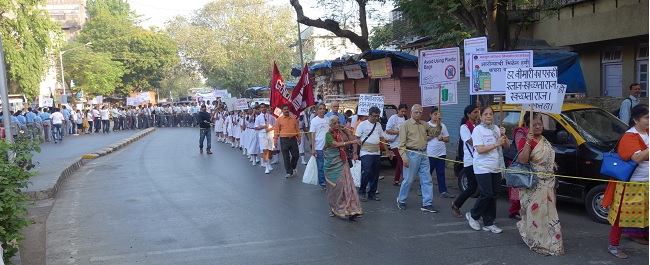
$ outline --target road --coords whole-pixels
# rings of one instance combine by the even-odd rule
[[[498,202],[498,225],[505,230],[500,234],[471,230],[465,219],[454,218],[449,210],[450,199],[434,198],[434,204],[440,209],[439,213],[424,213],[419,210],[420,199],[413,188],[407,204],[409,209],[400,212],[395,205],[398,187],[393,186],[390,176],[379,182],[381,200],[362,203],[366,215],[354,222],[328,217],[326,195],[315,186],[303,184],[300,178],[285,179],[281,164],[271,174],[263,175],[263,168],[251,165],[240,151],[220,143],[213,145],[214,155],[198,154],[198,130],[190,128],[162,128],[114,154],[91,161],[68,179],[59,192],[47,222],[47,264],[366,264],[647,264],[648,247],[636,244],[625,238],[622,246],[630,256],[629,261],[621,262],[607,253],[609,226],[590,221],[582,206],[560,203],[559,210],[566,255],[561,257],[544,257],[531,253],[520,238],[514,220],[507,218],[508,202],[504,195]],[[382,175],[392,175],[386,162]],[[462,210],[466,212],[473,203],[471,198]],[[455,187],[455,183],[451,178],[448,183]]]

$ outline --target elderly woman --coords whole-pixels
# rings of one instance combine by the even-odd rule
[[[558,256],[564,254],[564,250],[560,224],[556,207],[555,187],[556,183],[555,178],[552,174],[557,167],[554,161],[555,153],[551,144],[542,136],[543,124],[540,114],[534,113],[531,127],[530,112],[523,117],[527,127],[531,129],[526,138],[521,138],[517,144],[519,152],[518,161],[523,164],[530,163],[534,171],[541,173],[537,175],[537,184],[529,189],[519,189],[519,195],[521,206],[520,214],[522,219],[516,223],[521,237],[531,250],[537,254]]]
[[[610,182],[603,200],[603,207],[609,206],[608,220],[612,226],[610,233],[610,244],[607,252],[620,259],[628,259],[627,255],[619,249],[621,235],[626,234],[630,236],[631,240],[639,244],[648,245],[648,208],[649,154],[648,146],[649,142],[648,132],[649,126],[649,113],[647,105],[639,104],[632,109],[629,123],[631,127],[622,137],[618,145],[617,152],[622,159],[635,161],[638,165],[632,174],[629,182]]]
[[[346,147],[353,144],[356,150],[356,145],[360,143],[358,139],[353,140],[349,140],[344,132],[341,131],[341,125],[338,116],[333,116],[328,119],[330,128],[325,137],[324,156],[324,167],[327,189],[327,194],[329,205],[329,213],[332,217],[337,216],[351,220],[351,221],[362,215],[363,211],[361,207],[359,198],[347,161]]]

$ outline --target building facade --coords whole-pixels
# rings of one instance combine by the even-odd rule
[[[341,57],[345,55],[359,54],[362,51],[347,38],[338,37],[331,32],[327,30],[310,26],[301,32],[301,36],[303,40],[310,40],[308,43],[313,46],[313,50],[315,54],[312,62],[322,62],[328,60],[333,60]]]

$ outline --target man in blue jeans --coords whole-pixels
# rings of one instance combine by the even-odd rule
[[[201,155],[203,152],[203,142],[207,137],[207,154],[212,154],[211,149],[211,122],[210,115],[207,111],[207,107],[204,105],[202,105],[200,111],[197,115],[200,129],[199,150]]]
[[[378,107],[371,107],[368,112],[368,119],[360,123],[356,129],[355,136],[362,142],[360,151],[362,171],[361,181],[359,191],[360,200],[363,201],[371,200],[380,201],[380,198],[376,195],[381,159],[380,141],[386,143],[384,137],[384,132],[381,125],[378,121],[381,113]],[[383,146],[391,160],[393,157],[393,153],[389,151],[388,146],[384,144]],[[370,186],[367,192],[367,198],[366,195],[366,189],[368,185]]]
[[[422,113],[422,107],[416,103],[411,109],[411,119],[408,120],[400,127],[398,149],[403,161],[403,179],[397,200],[397,206],[399,210],[406,210],[406,201],[412,184],[416,176],[419,175],[422,195],[422,211],[436,213],[437,209],[432,205],[433,195],[433,190],[428,157],[424,154],[426,151],[427,142],[440,134],[440,127],[434,127],[425,122],[420,120]]]
[[[312,141],[312,156],[316,157],[316,159],[318,170],[318,183],[321,187],[322,190],[325,190],[326,185],[324,171],[324,155],[323,150],[325,143],[325,137],[330,128],[329,124],[328,119],[324,117],[326,111],[325,104],[320,103],[316,106],[317,112],[316,110],[317,116],[311,119],[310,126],[310,132]]]

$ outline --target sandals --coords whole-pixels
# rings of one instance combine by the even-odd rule
[[[628,257],[628,255],[621,251],[618,246],[611,246],[611,244],[608,248],[608,252],[612,255],[620,259],[627,259]]]
[[[453,216],[457,218],[461,218],[462,216],[460,209],[457,206],[456,207],[452,201],[451,205],[452,211]]]
[[[638,237],[630,236],[630,239],[636,243],[643,245],[647,245],[649,244],[648,239],[646,239],[642,237]]]
[[[402,184],[398,181],[394,181],[393,186],[399,186]]]

